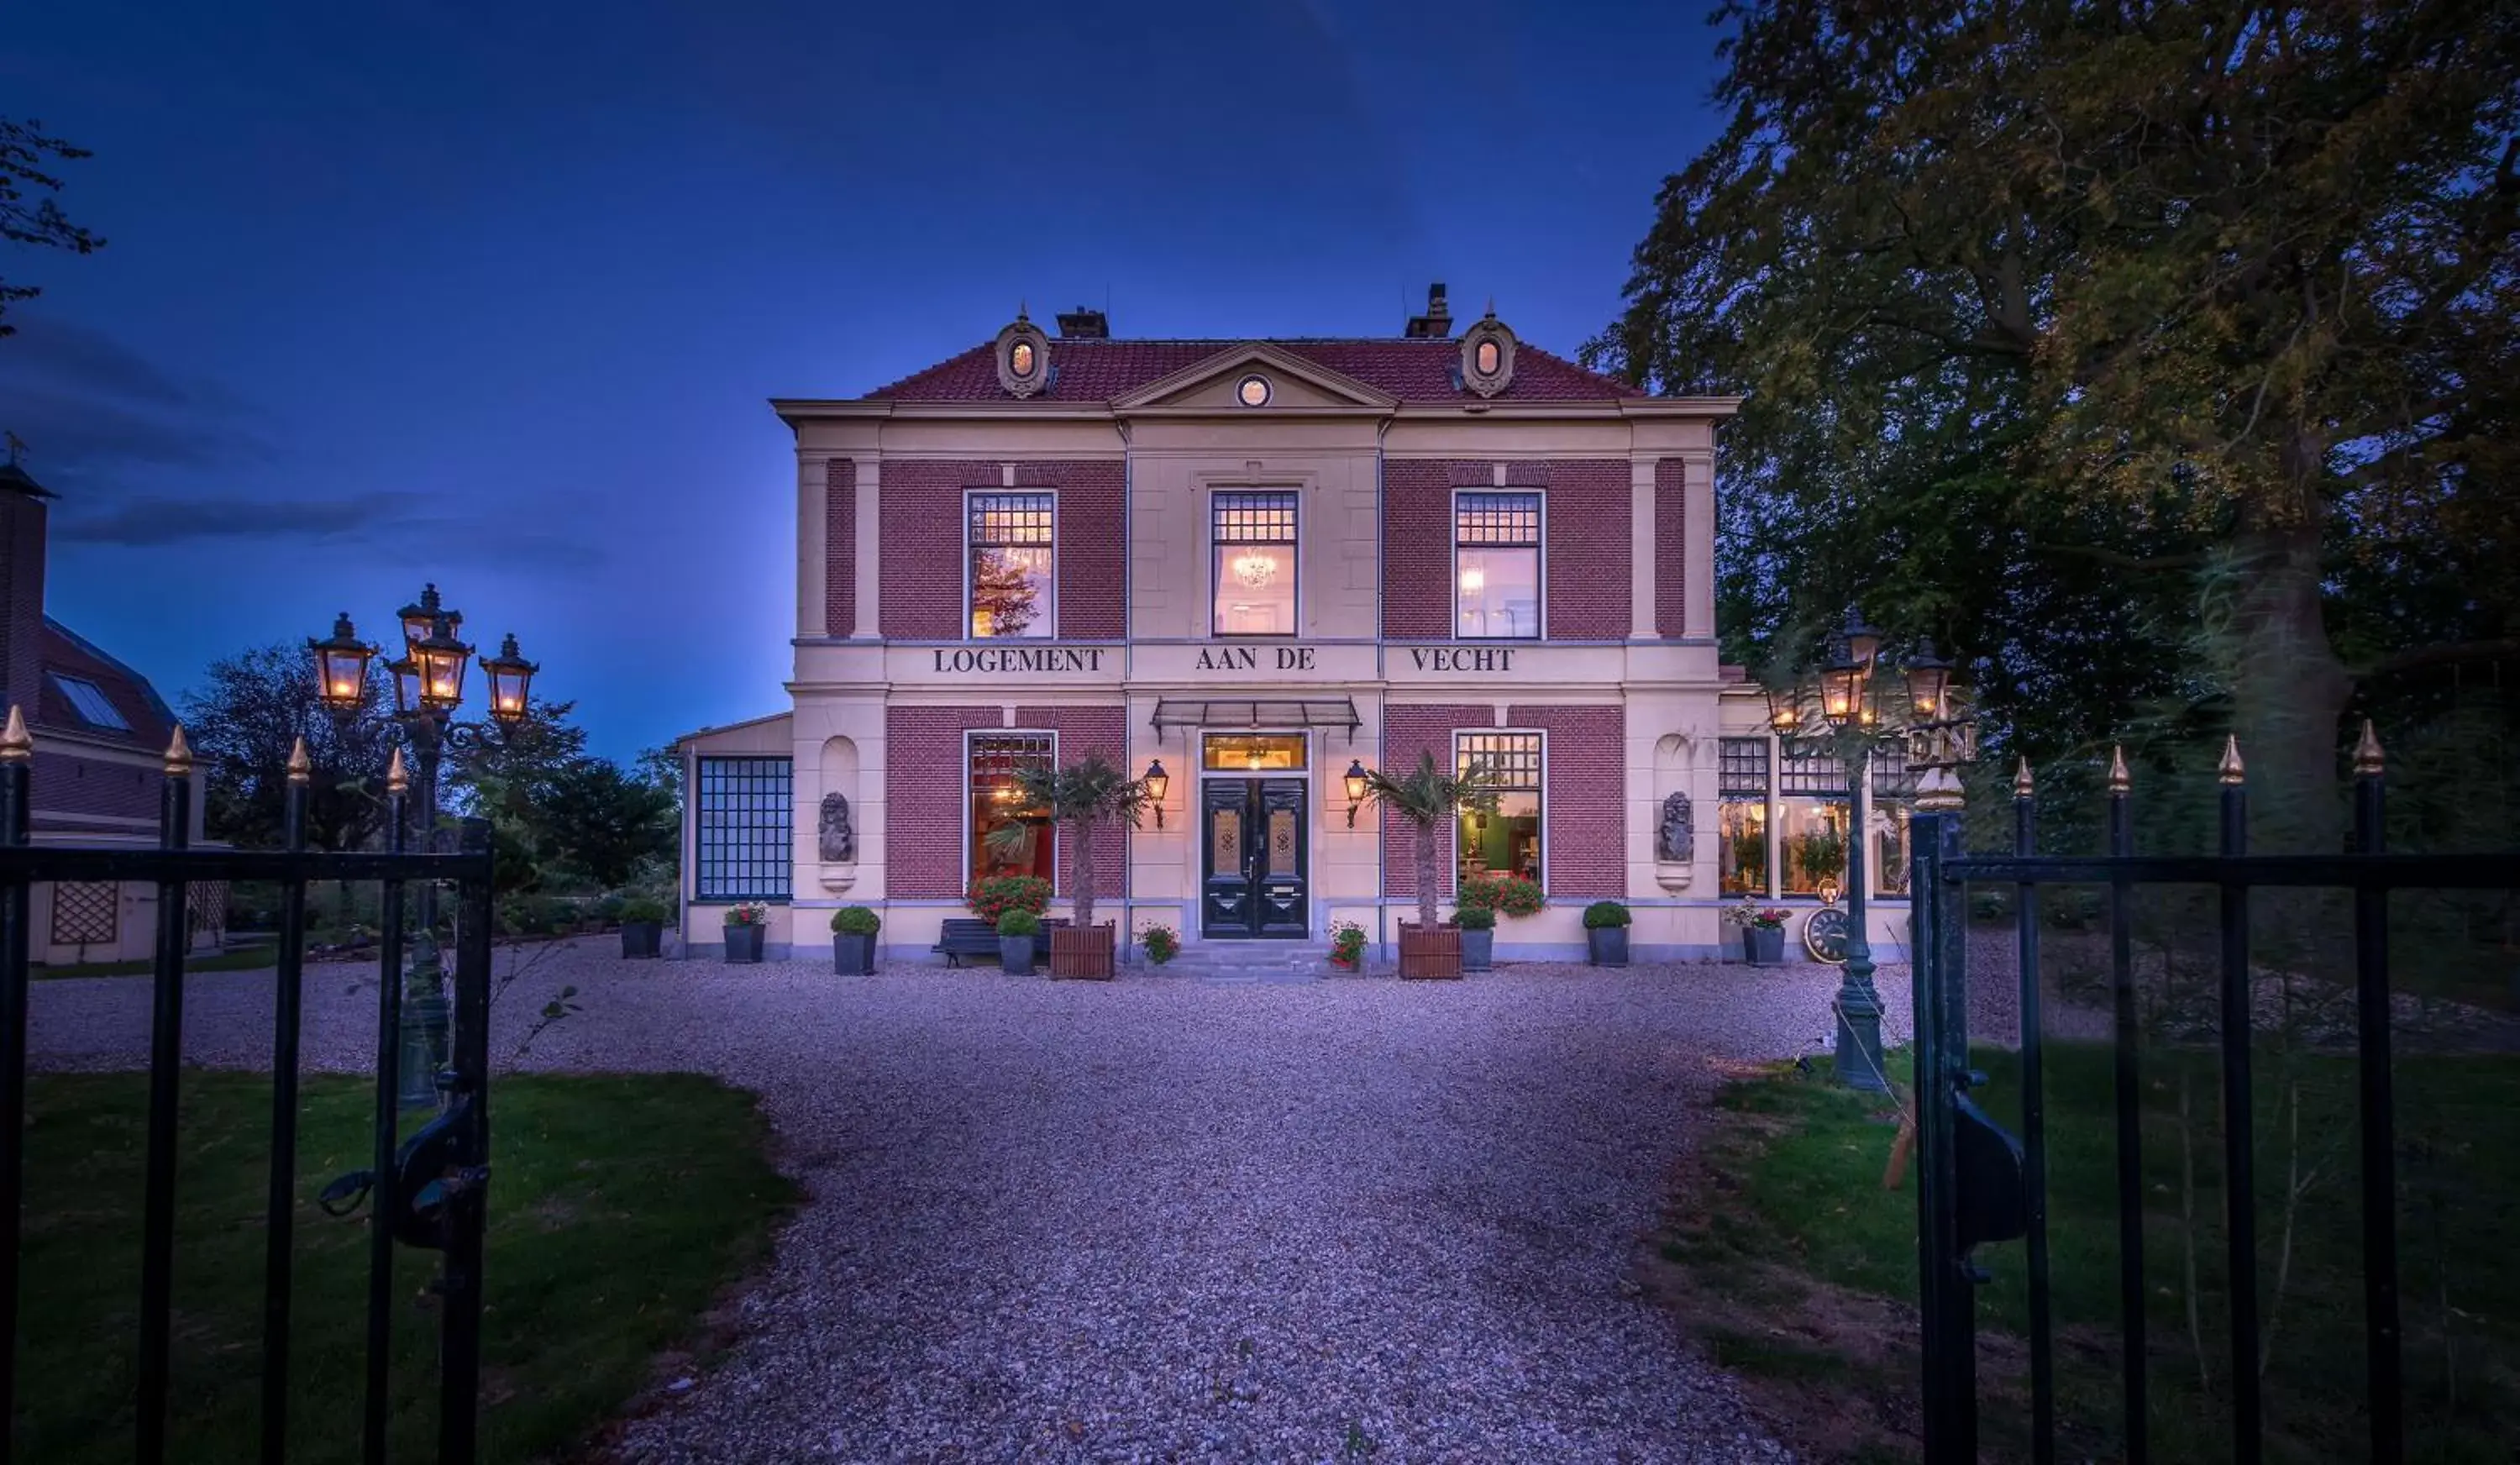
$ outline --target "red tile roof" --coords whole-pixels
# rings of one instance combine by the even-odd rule
[[[1462,350],[1459,339],[1355,338],[1272,339],[1266,344],[1406,401],[1458,403],[1474,399],[1455,381]],[[1148,340],[1052,339],[1047,354],[1056,374],[1050,389],[1033,400],[1068,404],[1109,401],[1250,341],[1231,339]],[[1513,380],[1495,400],[1522,402],[1600,401],[1644,395],[1638,389],[1530,345],[1516,343]],[[1007,401],[994,362],[992,340],[867,394],[869,399],[919,402]]]
[[[37,728],[49,727],[99,738],[126,743],[153,752],[161,751],[170,741],[174,720],[170,710],[144,677],[56,621],[46,617],[40,656],[45,675],[32,720]],[[92,683],[128,724],[128,730],[102,728],[82,717],[54,679],[57,674]]]

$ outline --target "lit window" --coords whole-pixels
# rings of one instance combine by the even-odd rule
[[[1238,399],[1246,407],[1257,408],[1267,405],[1271,399],[1272,387],[1267,378],[1256,375],[1243,377],[1237,386]]]
[[[1501,346],[1493,339],[1481,339],[1474,348],[1474,368],[1481,376],[1494,376],[1501,366]]]
[[[1047,493],[974,493],[968,498],[968,553],[969,635],[974,638],[1008,637],[1048,638],[1055,634],[1055,591],[1054,496]]]
[[[1910,820],[1918,775],[1908,766],[1905,751],[1894,747],[1875,752],[1872,763],[1871,844],[1868,852],[1873,892],[1884,895],[1908,894],[1911,862]]]
[[[1539,883],[1542,879],[1542,804],[1543,735],[1538,733],[1479,733],[1456,734],[1458,768],[1465,771],[1476,765],[1484,768],[1497,796],[1495,809],[1485,812],[1464,811],[1460,817],[1459,877],[1465,880],[1492,873],[1513,874]]]
[[[130,731],[130,725],[98,685],[88,680],[56,673],[50,677],[55,686],[69,702],[76,715],[89,726],[112,731]]]
[[[1537,638],[1541,632],[1541,496],[1529,493],[1462,493],[1456,499],[1457,634],[1466,638]]]
[[[1017,340],[1010,347],[1010,364],[1012,374],[1019,377],[1029,377],[1034,370],[1036,358],[1034,344],[1026,340]]]
[[[1047,769],[1055,765],[1055,734],[1043,733],[974,734],[969,738],[968,782],[969,841],[968,866],[971,880],[1008,875],[1053,878],[1055,852],[1053,825],[1045,815],[1022,798],[1017,777],[1026,769]],[[991,842],[992,833],[1012,823],[1026,832],[1014,848]]]
[[[1214,594],[1214,634],[1221,636],[1285,636],[1295,634],[1296,607],[1297,495],[1291,492],[1217,492],[1212,499],[1212,579]]]
[[[1845,884],[1850,821],[1845,768],[1834,756],[1817,753],[1789,760],[1781,770],[1776,827],[1779,838],[1781,894],[1817,896],[1824,882],[1842,890]]]
[[[791,826],[791,759],[771,757],[704,757],[698,760],[695,810],[697,836],[695,898],[700,901],[787,900],[790,895]]]
[[[1202,740],[1202,765],[1206,770],[1232,772],[1298,771],[1307,767],[1307,744],[1303,734],[1257,733],[1253,734],[1206,734]]]
[[[1719,890],[1726,895],[1765,896],[1769,889],[1768,857],[1770,748],[1766,738],[1724,738],[1719,744]]]

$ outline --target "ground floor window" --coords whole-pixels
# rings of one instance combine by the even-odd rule
[[[1764,738],[1724,738],[1719,744],[1719,889],[1726,895],[1766,895],[1769,884],[1768,856],[1768,808],[1771,761],[1769,742]]]
[[[1872,769],[1872,804],[1869,819],[1872,840],[1868,853],[1874,893],[1901,897],[1909,893],[1911,861],[1910,817],[1917,779],[1916,774],[1908,767],[1904,750],[1894,748],[1875,753]]]
[[[1851,821],[1845,770],[1832,754],[1814,753],[1789,760],[1780,770],[1776,826],[1778,839],[1780,893],[1787,895],[1820,895],[1823,886],[1844,890]]]
[[[1017,777],[1025,769],[1055,767],[1055,734],[1044,732],[971,734],[969,739],[968,787],[969,844],[968,869],[971,880],[1007,875],[1034,875],[1046,879],[1054,877],[1056,840],[1046,815],[1023,799]],[[1011,845],[991,835],[1010,824],[1025,832]]]
[[[790,896],[791,825],[791,760],[784,757],[703,757],[697,760],[695,796],[696,855],[694,897],[701,902],[784,900]]]
[[[1507,873],[1542,883],[1543,733],[1480,732],[1457,734],[1458,768],[1483,767],[1498,796],[1493,811],[1464,811],[1460,819],[1458,878],[1465,880],[1491,873]]]

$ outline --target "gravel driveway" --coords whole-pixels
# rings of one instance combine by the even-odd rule
[[[1724,1060],[1816,1051],[1836,974],[1805,968],[1518,966],[1453,985],[1347,978],[1295,987],[1131,977],[1109,987],[930,969],[840,980],[817,964],[619,963],[593,942],[547,956],[498,1003],[496,1051],[528,1068],[702,1069],[762,1092],[811,1199],[740,1313],[741,1338],[721,1364],[625,1430],[626,1461],[956,1460],[1741,1460],[1778,1456],[1733,1392],[1630,1282],[1635,1245],[1652,1224],[1704,1088]],[[31,1045],[44,1066],[132,1066],[146,1053],[147,982],[105,979],[38,984]],[[268,1052],[268,975],[217,972],[191,982],[187,1048],[198,1062],[252,1065]],[[374,981],[346,967],[310,975],[307,1055],[318,1067],[364,1067]],[[519,1061],[514,1046],[544,994],[567,981],[587,1009],[545,1031]],[[1882,983],[1904,1034],[1904,971],[1887,968]]]

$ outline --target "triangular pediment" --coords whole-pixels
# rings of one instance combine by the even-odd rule
[[[1326,368],[1267,342],[1248,342],[1222,349],[1216,354],[1113,400],[1115,410],[1252,411],[1261,413],[1367,409],[1387,411],[1397,406],[1397,399],[1350,377]],[[1239,398],[1242,380],[1256,374],[1268,383],[1268,404],[1254,409]]]

